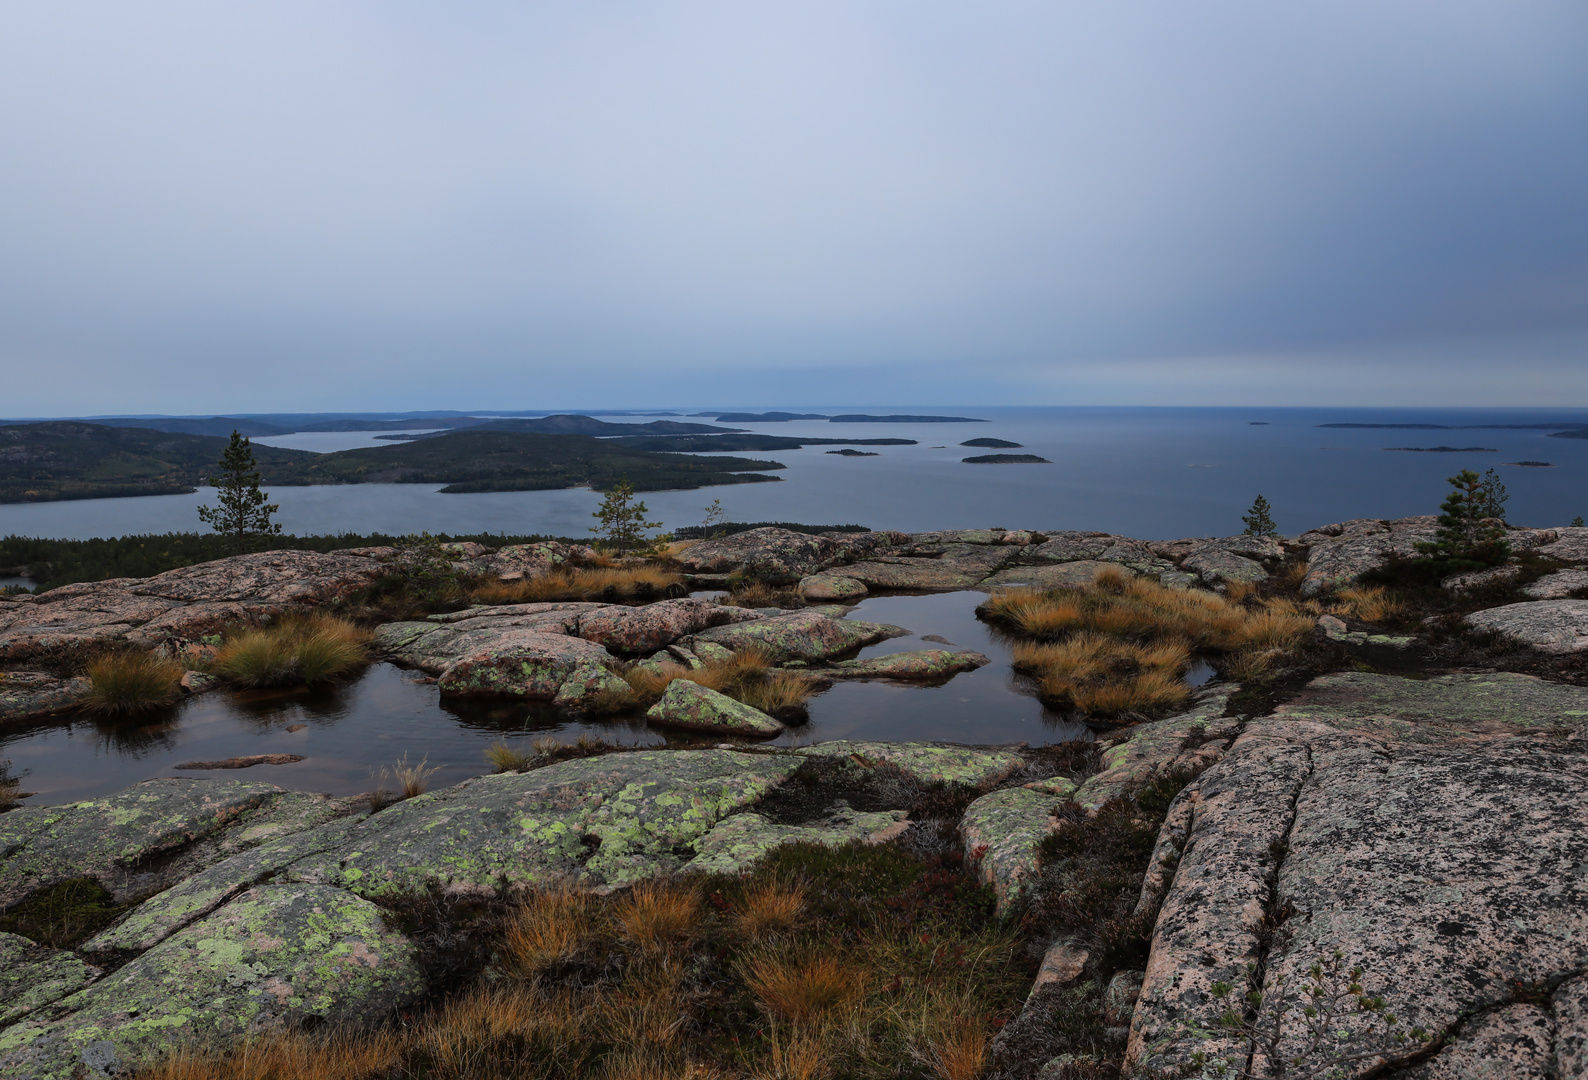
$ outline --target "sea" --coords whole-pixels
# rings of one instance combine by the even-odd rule
[[[1096,529],[1146,539],[1233,535],[1257,494],[1267,498],[1280,530],[1288,534],[1353,517],[1387,518],[1437,512],[1450,476],[1462,469],[1497,470],[1509,492],[1509,519],[1523,525],[1556,526],[1588,513],[1588,439],[1550,438],[1550,432],[1588,424],[1588,409],[1444,409],[1045,407],[812,407],[799,412],[962,415],[982,422],[920,423],[834,423],[824,420],[724,424],[759,433],[794,436],[916,439],[917,445],[859,447],[877,456],[846,457],[828,445],[740,455],[784,463],[774,482],[642,494],[651,518],[670,528],[700,524],[712,500],[719,500],[728,521],[780,521],[914,531],[948,528]],[[285,532],[300,534],[445,532],[588,536],[600,495],[587,489],[443,495],[437,485],[352,485],[271,489]],[[193,494],[0,506],[0,535],[72,538],[198,530],[197,508],[214,494],[206,490]],[[266,444],[322,451],[389,444],[368,433],[303,433],[256,440]],[[967,464],[964,457],[999,452],[1037,455],[1048,464]],[[1020,443],[1005,452],[961,446],[967,440],[988,437]],[[1332,424],[1440,425],[1424,427],[1336,427]],[[608,421],[645,423],[656,416],[607,417]]]

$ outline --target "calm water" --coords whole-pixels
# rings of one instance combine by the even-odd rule
[[[0,758],[10,759],[13,773],[24,772],[23,790],[35,793],[26,805],[61,803],[100,796],[147,778],[175,775],[261,780],[296,789],[347,795],[396,785],[387,773],[401,757],[438,767],[431,786],[446,786],[487,770],[483,754],[493,742],[526,743],[549,733],[569,742],[586,732],[625,744],[661,744],[668,737],[637,722],[576,722],[552,708],[501,701],[442,701],[435,686],[418,681],[419,673],[377,663],[353,684],[329,690],[235,694],[217,692],[192,699],[151,722],[114,722],[62,717],[0,733]],[[791,729],[777,742],[794,745],[839,738],[1045,744],[1092,737],[1086,728],[1052,713],[1016,688],[1006,645],[975,619],[973,608],[986,594],[960,592],[930,596],[871,598],[859,606],[854,617],[900,625],[915,632],[861,651],[863,656],[943,646],[917,636],[931,633],[988,655],[994,663],[935,687],[843,682],[811,700],[809,723]],[[300,754],[304,762],[239,770],[174,772],[176,764],[266,753]]]
[[[1588,440],[1550,439],[1544,431],[1326,429],[1316,425],[1331,422],[1499,423],[1588,422],[1588,410],[1145,409],[976,409],[990,424],[835,424],[813,421],[736,426],[770,434],[916,438],[919,446],[876,448],[878,457],[846,458],[824,453],[828,446],[750,455],[784,462],[781,482],[645,494],[652,516],[672,526],[698,523],[714,497],[733,520],[783,520],[915,530],[955,527],[1009,527],[1099,529],[1145,538],[1231,534],[1256,493],[1267,495],[1280,528],[1291,533],[1345,518],[1437,512],[1447,477],[1461,468],[1498,467],[1511,491],[1510,517],[1520,523],[1556,525],[1588,512]],[[422,485],[346,486],[273,490],[286,531],[301,533],[446,531],[585,535],[600,496],[586,490],[450,495]],[[194,529],[205,494],[0,506],[0,534],[79,537]],[[1052,465],[966,465],[960,458],[985,451],[959,447],[962,440],[989,436],[1017,442]],[[275,437],[270,443],[320,450],[375,443],[368,433],[322,433]],[[1492,446],[1493,453],[1388,453],[1386,446]],[[1554,468],[1499,467],[1520,460],[1552,461]]]

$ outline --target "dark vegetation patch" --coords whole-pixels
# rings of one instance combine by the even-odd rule
[[[0,914],[0,932],[12,933],[53,948],[68,948],[98,933],[132,905],[117,904],[110,892],[92,878],[78,878],[64,881],[37,892]]]
[[[962,463],[987,464],[1042,463],[1052,463],[1049,460],[1036,455],[1026,454],[990,454],[966,457],[962,459]]]
[[[855,524],[841,525],[814,525],[777,521],[729,522],[708,526],[687,526],[671,530],[674,536],[678,540],[695,540],[735,534],[761,528],[771,527],[811,535],[818,535],[829,532],[858,533],[871,531],[865,526]]]
[[[984,437],[963,441],[959,445],[967,447],[1005,449],[1020,448],[1023,444],[998,438]]]
[[[865,452],[847,448],[840,450],[826,451],[826,454],[849,457],[858,457],[881,456],[875,452]]]

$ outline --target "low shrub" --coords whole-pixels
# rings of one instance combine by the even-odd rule
[[[122,651],[105,654],[92,661],[87,669],[89,688],[81,703],[92,711],[108,715],[135,715],[168,706],[181,696],[181,680],[185,671],[180,663],[153,652]]]
[[[367,662],[369,632],[340,617],[316,613],[308,616],[285,617],[268,626],[247,630],[228,636],[209,665],[210,671],[234,685],[245,688],[265,688],[329,682],[356,670]]]

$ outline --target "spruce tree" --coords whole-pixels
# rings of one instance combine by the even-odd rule
[[[1465,469],[1446,480],[1453,488],[1441,505],[1436,541],[1417,545],[1420,551],[1437,557],[1467,561],[1473,560],[1494,564],[1504,561],[1510,551],[1506,533],[1504,505],[1508,498],[1505,488],[1492,467],[1483,475]]]
[[[637,551],[646,551],[666,538],[661,536],[653,540],[646,535],[649,530],[661,528],[662,523],[646,521],[645,516],[648,511],[644,503],[634,501],[634,490],[626,475],[604,493],[603,503],[591,516],[598,518],[601,524],[590,528],[591,532],[599,534],[597,547],[614,551],[621,556]]]
[[[1241,516],[1245,526],[1243,535],[1261,537],[1278,535],[1278,529],[1271,516],[1271,508],[1265,497],[1258,494],[1248,514]]]
[[[250,440],[234,430],[219,463],[222,475],[211,480],[217,491],[218,505],[198,507],[199,518],[217,532],[231,537],[234,554],[244,554],[262,538],[281,534],[282,526],[270,520],[272,514],[279,510],[279,506],[267,502],[268,495],[260,490],[260,476],[252,452]]]

